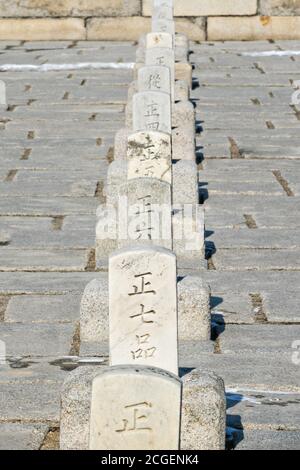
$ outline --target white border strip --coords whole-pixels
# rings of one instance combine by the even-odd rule
[[[0,65],[0,72],[10,72],[8,71],[16,72],[33,71],[40,72],[59,71],[82,70],[105,70],[109,69],[130,70],[134,68],[135,64],[133,63],[121,63],[89,62],[84,63],[68,64],[51,64],[51,63],[40,65],[23,64],[19,65],[15,64],[6,64]]]
[[[276,56],[280,57],[285,56],[289,56],[300,55],[300,51],[295,51],[297,50],[291,51],[293,50],[289,50],[285,51],[272,51],[252,52],[245,52],[241,54],[242,56],[259,57],[267,57]]]

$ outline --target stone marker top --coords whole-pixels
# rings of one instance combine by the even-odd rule
[[[136,375],[138,372],[146,376],[154,376],[152,375],[158,376],[164,380],[174,380],[180,384],[182,383],[179,377],[171,372],[161,368],[157,367],[138,365],[133,366],[126,364],[125,365],[107,366],[98,368],[98,372],[94,378],[94,381],[98,376],[102,376],[107,374],[116,376],[126,374],[131,375],[129,374]]]
[[[180,437],[181,380],[160,369],[144,367],[120,366],[122,367],[112,367],[96,376],[93,381],[90,417],[90,430],[89,449],[94,450],[162,450],[167,449],[178,450]]]
[[[173,48],[173,36],[170,34],[166,32],[152,32],[147,34],[146,39],[146,48],[160,47],[169,48]]]

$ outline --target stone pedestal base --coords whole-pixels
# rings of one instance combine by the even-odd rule
[[[182,393],[181,406],[181,421],[179,445],[180,450],[225,450],[225,434],[226,406],[224,384],[222,380],[211,371],[196,369],[181,378]],[[92,393],[93,380],[107,369],[100,366],[81,366],[70,374],[63,385],[61,403],[60,450],[88,450],[90,446],[90,428]],[[163,372],[151,367],[151,373],[159,375]],[[100,403],[99,406],[105,408],[105,403]],[[111,400],[108,395],[107,400]]]

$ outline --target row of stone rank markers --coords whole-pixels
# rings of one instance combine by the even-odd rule
[[[202,280],[201,271],[205,269],[204,252],[204,228],[203,213],[198,205],[197,168],[195,157],[195,110],[189,99],[189,91],[192,84],[192,68],[188,61],[189,46],[186,36],[175,34],[172,0],[154,0],[152,32],[141,38],[137,52],[136,79],[130,86],[126,114],[126,127],[116,134],[113,161],[109,167],[106,190],[107,204],[97,210],[96,247],[97,268],[104,270],[108,267],[108,282],[97,279],[88,284],[82,297],[80,327],[82,356],[109,356],[110,366],[96,365],[79,367],[69,375],[63,387],[61,405],[60,449],[127,450],[220,450],[225,448],[225,422],[226,412],[224,382],[211,371],[198,369],[192,365],[193,359],[210,339],[210,324],[209,289]],[[178,271],[192,268],[195,275],[178,277]]]

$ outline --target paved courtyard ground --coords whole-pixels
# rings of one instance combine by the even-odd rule
[[[225,379],[228,402],[228,448],[247,449],[300,449],[300,203],[300,104],[292,82],[300,79],[300,56],[250,56],[248,52],[300,50],[300,42],[272,42],[191,44],[191,62],[195,64],[192,97],[197,109],[197,155],[200,172],[200,194],[206,213],[206,247],[209,269],[203,273],[212,290],[213,351],[199,355],[199,366],[214,370]],[[79,302],[85,285],[96,276],[106,276],[106,272],[95,274],[94,239],[96,206],[104,200],[103,189],[108,165],[113,157],[113,141],[115,132],[124,125],[124,109],[127,99],[127,86],[132,80],[132,70],[58,71],[54,72],[6,72],[0,74],[7,87],[8,111],[0,111],[0,339],[6,347],[7,362],[0,369],[0,449],[52,449],[58,446],[61,384],[71,369],[79,365]],[[135,45],[131,43],[78,42],[42,43],[0,42],[0,64],[32,64],[94,62],[135,62]]]

